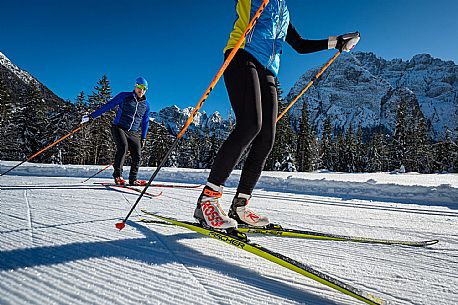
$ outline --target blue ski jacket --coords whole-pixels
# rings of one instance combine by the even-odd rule
[[[280,63],[280,56],[282,52],[283,44],[286,38],[290,21],[289,11],[286,4],[286,0],[270,0],[264,11],[240,48],[247,51],[252,55],[267,69],[273,72],[275,76],[278,74]],[[236,6],[236,19],[227,45],[223,52],[233,48],[244,32],[247,26],[262,3],[262,0],[235,0]]]
[[[135,92],[121,92],[108,102],[90,114],[94,119],[100,116],[107,111],[112,110],[115,106],[119,106],[114,120],[112,125],[116,125],[127,131],[137,132],[141,124],[142,127],[141,140],[146,139],[146,135],[148,130],[150,108],[145,96],[139,100]]]

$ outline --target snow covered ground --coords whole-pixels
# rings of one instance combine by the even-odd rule
[[[80,182],[103,167],[95,166],[63,166],[36,164],[25,164],[0,179],[0,304],[319,304],[361,304],[361,302],[249,253],[178,227],[138,222],[139,209],[144,208],[168,216],[191,221],[195,202],[202,189],[176,189],[153,187],[148,190],[152,193],[164,192],[162,196],[150,199],[144,198],[123,231],[116,231],[114,224],[126,215],[138,196],[135,192],[103,186],[94,182],[110,182],[111,169],[85,183]],[[264,173],[251,202],[252,208],[287,227],[341,234],[390,239],[416,240],[440,239],[438,244],[425,248],[418,248],[250,235],[252,240],[268,248],[296,259],[352,285],[372,292],[395,304],[455,304],[458,293],[458,174],[430,175],[406,174]],[[166,168],[161,171],[156,182],[199,184],[204,182],[209,171]],[[239,172],[235,172],[225,191],[222,202],[224,208],[229,208]],[[1,173],[17,162],[0,162]],[[148,179],[153,169],[141,169],[140,176]]]

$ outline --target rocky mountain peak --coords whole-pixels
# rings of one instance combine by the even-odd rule
[[[303,101],[309,103],[310,116],[309,120],[318,131],[322,131],[322,125],[326,117],[330,117],[335,127],[348,128],[350,121],[355,128],[359,125],[368,128],[376,127],[381,125],[393,132],[397,105],[402,98],[415,97],[419,104],[420,108],[432,127],[431,134],[436,139],[441,137],[446,129],[457,130],[458,118],[458,66],[451,62],[434,58],[428,54],[415,55],[412,59],[406,61],[399,59],[388,60],[378,57],[373,53],[355,52],[347,54],[342,54],[298,102],[292,109],[292,115],[299,119]],[[318,71],[319,67],[306,72],[293,87],[287,97],[287,101],[292,100]]]

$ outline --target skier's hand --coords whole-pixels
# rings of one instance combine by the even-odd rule
[[[342,52],[342,51],[349,52],[354,48],[359,41],[360,39],[360,33],[358,32],[353,32],[355,33],[350,33],[338,36],[330,36],[328,40],[328,49],[335,48]]]
[[[146,139],[142,139],[141,142],[141,148],[143,148],[146,144]]]
[[[83,117],[81,119],[81,124],[84,124],[93,120],[93,117],[90,115],[83,115]]]

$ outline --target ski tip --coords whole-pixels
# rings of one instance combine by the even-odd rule
[[[116,223],[115,225],[117,229],[122,230],[125,226],[125,222],[118,222],[120,223]]]
[[[424,245],[428,246],[433,245],[439,243],[439,240],[431,240],[424,243],[426,244]]]

